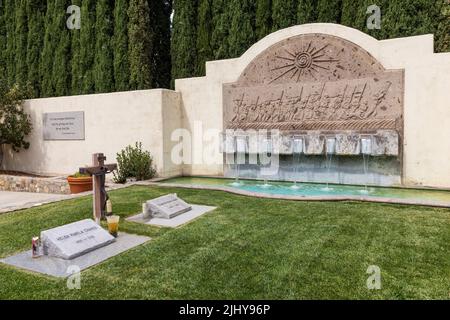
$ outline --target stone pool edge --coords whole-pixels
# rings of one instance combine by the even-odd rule
[[[197,185],[195,184],[189,185],[173,183],[163,183],[159,181],[148,181],[144,183],[135,182],[135,185],[148,185],[162,187],[166,187],[190,189],[222,191],[238,195],[249,196],[261,198],[285,200],[302,201],[355,201],[379,203],[394,204],[423,206],[441,208],[450,208],[450,203],[434,201],[389,198],[360,196],[303,196],[281,195],[270,194],[240,190],[231,187],[221,186],[213,186]]]

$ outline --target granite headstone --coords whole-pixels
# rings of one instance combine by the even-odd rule
[[[167,219],[171,219],[192,209],[192,206],[188,204],[177,196],[176,194],[170,194],[148,201],[144,206],[144,217],[148,218],[150,217]]]
[[[41,239],[44,255],[70,260],[107,245],[115,241],[115,238],[89,218],[84,220],[41,232]]]

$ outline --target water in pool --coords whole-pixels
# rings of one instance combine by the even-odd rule
[[[382,198],[405,199],[441,202],[450,203],[450,191],[392,188],[355,186],[341,185],[332,185],[309,183],[280,182],[248,180],[242,180],[236,181],[231,179],[211,178],[189,177],[181,177],[162,181],[162,183],[189,185],[228,187],[253,192],[263,193],[273,195],[306,196],[358,196]]]

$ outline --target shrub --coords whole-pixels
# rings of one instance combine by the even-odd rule
[[[90,174],[77,172],[72,175],[69,176],[72,178],[86,178],[91,176]]]
[[[30,95],[30,90],[29,86],[23,87],[16,85],[9,87],[4,82],[0,81],[0,167],[2,165],[4,146],[10,146],[13,151],[18,152],[22,149],[28,149],[30,145],[26,140],[26,136],[30,134],[32,130],[32,124],[29,115],[23,110],[22,105],[23,101]]]
[[[117,172],[114,172],[114,181],[117,183],[125,183],[128,178],[134,178],[138,181],[147,180],[153,178],[156,174],[156,170],[153,166],[153,159],[149,152],[142,150],[142,142],[136,142],[134,146],[130,145],[117,154],[117,158],[118,168]]]

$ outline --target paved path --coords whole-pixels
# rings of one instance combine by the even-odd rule
[[[4,191],[0,191],[0,214],[8,212],[20,210],[38,206],[45,204],[62,201],[63,200],[73,199],[92,195],[92,191],[71,195],[46,194],[40,193],[14,192]],[[126,188],[135,185],[152,185],[151,182],[145,181],[139,183],[133,182],[122,184],[107,183],[106,190],[108,191]]]
[[[40,205],[47,203],[58,201],[71,198],[71,196],[67,195],[46,194],[38,193],[14,192],[0,191],[0,213],[22,209]]]

